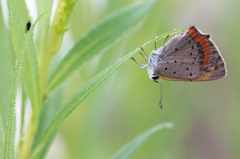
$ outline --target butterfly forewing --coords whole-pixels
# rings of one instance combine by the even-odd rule
[[[159,50],[159,58],[158,65],[154,68],[154,72],[164,79],[176,81],[202,81],[213,80],[221,78],[225,76],[226,74],[225,64],[215,44],[211,40],[209,35],[201,33],[196,27],[192,26],[186,31],[174,37]]]

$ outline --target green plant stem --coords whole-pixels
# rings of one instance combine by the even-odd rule
[[[22,144],[22,148],[19,153],[20,154],[19,158],[22,159],[28,159],[31,152],[34,139],[35,135],[37,131],[38,125],[39,116],[39,112],[32,112],[30,117],[30,121],[28,125],[27,131],[23,142]]]
[[[39,71],[40,85],[40,97],[41,99],[39,100],[43,102],[44,100],[44,96],[46,81],[49,70],[50,65],[52,58],[51,52],[50,54],[46,49],[47,54],[46,52],[43,56],[42,54],[42,57],[40,61]]]
[[[45,87],[49,70],[51,62],[51,61],[53,57],[59,49],[61,45],[63,36],[65,32],[68,28],[66,26],[68,20],[72,11],[72,9],[75,3],[75,0],[59,0],[57,6],[57,7],[53,21],[53,23],[50,29],[50,33],[47,45],[45,51],[41,53],[39,64],[40,63],[39,69],[40,67],[40,74],[39,72],[40,80],[40,94],[42,98],[41,100],[43,101],[45,97]]]

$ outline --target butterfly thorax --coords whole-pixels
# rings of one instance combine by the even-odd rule
[[[148,61],[148,70],[149,78],[153,81],[159,83],[155,80],[159,79],[159,76],[155,73],[154,69],[155,71],[156,66],[160,63],[161,59],[160,53],[162,52],[162,48],[164,47],[161,47],[156,50],[153,50],[150,55]]]

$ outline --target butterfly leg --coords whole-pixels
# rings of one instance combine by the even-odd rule
[[[143,55],[140,51],[139,53],[143,56],[147,63],[148,63],[148,58],[146,53],[144,49],[141,47],[141,51],[142,50],[144,54]]]
[[[155,50],[157,50],[157,44],[158,43],[154,42]],[[159,36],[154,37],[157,38]]]
[[[148,67],[148,64],[141,64],[136,61],[136,59],[132,58],[131,58],[137,65],[140,69]]]
[[[169,35],[167,35],[164,41],[164,45],[166,43],[168,38],[169,38]]]

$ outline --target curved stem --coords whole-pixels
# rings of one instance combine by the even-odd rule
[[[37,131],[38,125],[39,113],[37,112],[32,112],[30,116],[30,118],[28,126],[25,137],[23,141],[21,149],[19,153],[19,158],[22,159],[28,159],[31,152],[34,139],[35,135]]]

